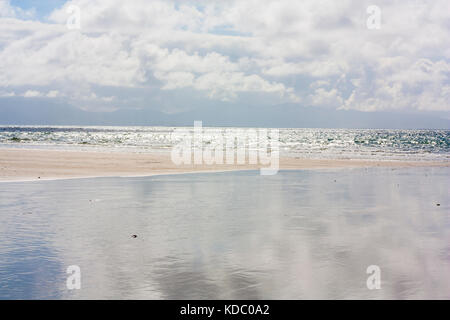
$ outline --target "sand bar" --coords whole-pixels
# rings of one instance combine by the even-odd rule
[[[262,166],[249,164],[239,165],[176,165],[172,161],[169,153],[102,152],[57,150],[28,149],[0,148],[0,181],[17,181],[77,178],[117,176],[147,176],[165,174],[171,174],[195,172],[208,172],[258,169]],[[287,169],[312,169],[335,168],[370,167],[411,167],[450,166],[450,162],[414,161],[393,161],[343,160],[322,160],[282,157],[280,161],[280,170]]]

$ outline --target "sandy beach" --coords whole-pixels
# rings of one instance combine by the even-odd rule
[[[367,168],[281,171],[271,176],[261,176],[258,171],[239,171],[204,174],[177,174],[135,178],[119,177],[0,183],[0,299],[306,299],[450,299],[449,231],[449,167],[419,167],[401,168],[373,167]],[[367,286],[367,268],[372,265],[380,266],[382,279],[381,290],[369,290]],[[81,290],[68,290],[66,268],[73,265],[80,266],[81,275]]]
[[[261,165],[252,165],[248,164],[240,165],[235,164],[213,165],[175,165],[170,158],[170,153],[145,153],[123,152],[106,152],[28,149],[1,148],[0,153],[0,181],[10,181],[39,180],[117,176],[145,176],[197,172],[209,172],[260,169]],[[414,161],[394,161],[340,160],[322,160],[280,157],[280,170],[308,169],[372,167],[450,167],[450,162]]]

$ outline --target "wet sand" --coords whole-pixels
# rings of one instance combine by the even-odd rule
[[[248,164],[240,165],[235,164],[213,165],[176,165],[172,161],[169,153],[102,152],[90,151],[49,150],[1,148],[0,153],[0,181],[13,181],[46,180],[76,178],[124,176],[145,176],[197,172],[211,172],[258,169],[265,166]],[[284,157],[280,157],[280,170],[311,169],[342,168],[373,167],[450,167],[450,162],[413,161],[349,160],[320,160]]]
[[[370,168],[280,171],[277,175],[261,177],[256,171],[170,175],[133,178],[102,178],[0,183],[0,299],[355,299],[450,299],[450,235],[449,168],[379,168]],[[81,273],[81,290],[67,289],[67,268],[73,265],[79,266]],[[367,268],[374,265],[381,269],[381,289],[371,291],[367,286]]]

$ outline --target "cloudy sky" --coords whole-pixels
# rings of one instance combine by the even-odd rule
[[[148,108],[169,113],[192,110],[201,107],[234,109],[244,104],[269,106],[284,104],[296,104],[303,107],[433,114],[446,115],[450,114],[450,4],[448,0],[422,1],[362,1],[358,0],[328,1],[220,1],[76,0],[72,1],[52,0],[0,0],[0,100],[15,97],[37,101],[55,101],[89,111],[106,111]]]

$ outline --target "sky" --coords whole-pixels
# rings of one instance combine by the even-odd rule
[[[18,1],[0,0],[0,105],[17,101],[42,104],[55,103],[91,112],[106,112],[147,109],[170,114],[208,109],[212,112],[220,108],[237,111],[244,105],[267,107],[285,105],[332,111],[341,110],[403,114],[435,115],[450,120],[450,2],[446,0],[425,1],[413,0],[391,1],[330,0],[282,1],[222,1],[74,0]]]

